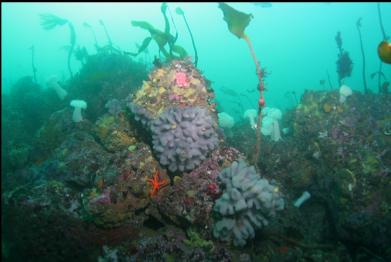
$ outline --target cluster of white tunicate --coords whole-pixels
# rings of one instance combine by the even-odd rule
[[[247,239],[255,238],[255,230],[263,227],[268,224],[268,220],[276,214],[276,211],[284,209],[284,201],[276,186],[272,185],[265,179],[260,177],[256,172],[254,166],[248,166],[243,160],[233,163],[230,167],[225,169],[219,174],[219,178],[224,186],[225,189],[222,195],[215,203],[214,210],[219,213],[222,217],[214,226],[213,233],[216,238],[227,241],[233,241],[234,246],[245,246]]]
[[[152,133],[152,138],[153,148],[161,164],[168,167],[171,172],[180,171],[190,171],[197,167],[202,161],[206,159],[209,153],[217,147],[218,143],[218,136],[216,130],[217,125],[209,113],[207,109],[196,107],[176,108],[170,108],[163,113],[156,119],[150,122],[150,129]]]

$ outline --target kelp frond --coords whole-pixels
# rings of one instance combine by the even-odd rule
[[[55,15],[51,14],[42,14],[40,15],[41,21],[41,26],[46,30],[50,30],[56,27],[57,26],[61,26],[67,23],[69,21],[66,19],[64,19]]]

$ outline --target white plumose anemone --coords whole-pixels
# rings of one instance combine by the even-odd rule
[[[218,113],[218,120],[219,126],[223,128],[230,129],[233,127],[235,122],[233,117],[229,115],[229,114],[225,112],[220,112],[222,113]]]
[[[64,100],[64,99],[68,94],[68,92],[63,88],[59,85],[58,81],[56,76],[51,76],[53,77],[50,77],[46,84],[47,84],[48,88],[50,88],[54,90],[59,98],[61,99],[59,100]]]
[[[257,117],[257,110],[255,109],[250,109],[246,110],[243,116],[244,119],[248,118],[250,122],[251,127],[254,129],[256,129],[257,125],[255,120]]]
[[[72,120],[75,122],[79,122],[83,120],[83,118],[81,112],[82,109],[86,109],[87,107],[87,103],[83,100],[73,100],[70,102],[70,106],[74,107],[74,111],[73,113]]]
[[[279,123],[278,121],[282,118],[282,111],[276,108],[272,108],[266,107],[266,108],[262,110],[262,115],[263,115],[261,131],[263,135],[268,136],[270,136],[272,140],[276,142],[280,140],[281,140],[281,135]]]
[[[351,95],[352,95],[352,89],[349,87],[345,85],[342,85],[339,90],[340,95],[339,100],[340,103],[344,103],[345,102],[347,97]]]

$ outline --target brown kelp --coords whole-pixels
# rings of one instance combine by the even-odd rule
[[[184,13],[182,9],[179,7],[175,9],[177,14],[182,16],[186,25],[186,26],[191,38],[192,44],[194,51],[195,55],[194,59],[195,63],[194,61],[195,66],[197,66],[198,60],[198,55],[194,39],[192,32],[186,18]]]
[[[143,52],[142,51],[143,55],[142,62],[143,63],[148,67],[153,63],[150,53],[149,48],[145,48]],[[136,48],[139,49],[141,46],[137,43],[135,43]]]
[[[342,41],[341,34],[342,33],[338,32],[335,38],[338,48],[339,52],[337,61],[336,64],[337,64],[338,82],[340,87],[342,84],[342,80],[345,78],[350,76],[353,68],[353,64],[352,60],[351,60],[348,52],[342,48]]]
[[[102,27],[103,27],[106,37],[108,41],[108,44],[99,51],[105,51],[109,53],[116,53],[121,54],[121,51],[114,47],[113,43],[110,36],[105,24],[101,18],[99,21],[99,22]]]
[[[170,23],[168,22],[168,18],[166,12],[167,10],[169,14],[170,15],[171,21],[174,27],[175,31],[175,35],[174,37],[175,41],[176,41],[178,37],[178,33],[173,17],[171,12],[166,2],[163,2],[161,8],[161,12],[162,12],[165,23],[165,32],[171,33],[170,32]]]
[[[368,93],[368,91],[366,79],[366,72],[365,57],[363,44],[361,32],[361,26],[362,26],[361,22],[362,18],[361,17],[357,20],[356,25],[359,35],[360,45],[362,57],[363,63],[362,72],[364,87],[364,92],[367,93]]]
[[[91,31],[92,35],[93,35],[95,44],[94,44],[97,51],[99,51],[100,48],[97,40],[95,32],[93,28],[89,23],[85,22],[84,21],[83,26],[86,28]]]
[[[327,72],[327,77],[330,89],[331,90],[332,89],[332,85],[329,72],[328,71],[327,69],[326,74]]]
[[[73,74],[71,68],[70,61],[75,47],[76,39],[76,35],[74,27],[71,21],[68,20],[57,16],[52,14],[42,14],[40,15],[41,19],[41,26],[46,30],[50,30],[58,26],[62,26],[66,24],[68,25],[70,32],[70,48],[68,52],[68,62],[67,60],[68,65],[68,69],[71,77],[73,77]]]
[[[380,58],[384,63],[391,64],[391,43],[386,40],[383,40],[378,46],[378,54]]]
[[[171,60],[179,58],[183,58],[187,56],[187,53],[184,48],[180,46],[175,44],[177,39],[178,35],[174,36],[170,34],[170,25],[166,14],[167,8],[167,4],[162,2],[161,11],[164,17],[165,23],[165,28],[164,32],[155,28],[149,23],[145,21],[132,21],[131,24],[136,27],[139,27],[146,30],[150,33],[150,37],[145,38],[142,43],[137,53],[126,52],[126,54],[129,54],[133,56],[137,56],[147,48],[152,40],[156,42],[159,48],[159,52],[163,53],[167,61],[171,61]],[[166,49],[166,45],[168,45],[168,50]]]
[[[380,3],[378,3],[377,6],[379,21],[380,26],[383,38],[383,39],[378,46],[378,53],[380,60],[386,63],[391,64],[391,43],[387,40],[390,38],[386,35],[382,21],[381,11],[380,7]],[[381,68],[382,64],[380,64],[380,70],[378,71],[381,71]],[[380,79],[379,82],[380,84]]]
[[[385,75],[382,71],[378,71],[376,72],[375,72],[370,75],[371,79],[372,79],[376,76],[378,76],[378,92],[380,93],[387,94],[389,91],[389,86],[390,82],[388,81],[386,76]],[[382,77],[384,80],[384,82],[381,82]],[[381,70],[381,66],[380,69],[378,70]],[[382,61],[381,64],[382,66]]]
[[[391,61],[391,49],[390,45],[387,41],[388,38],[385,32],[382,20],[382,16],[381,12],[380,3],[377,3],[377,10],[379,21],[380,28],[382,33],[382,37],[383,39],[379,45],[378,48],[378,54],[380,59],[378,72],[373,73],[378,75],[378,92],[381,93],[387,93],[388,91],[388,87],[389,83],[387,80],[382,85],[381,80],[381,76],[385,74],[382,73],[383,62]],[[388,60],[387,57],[387,52],[388,54]]]
[[[107,37],[109,46],[113,47],[112,46],[112,41],[110,36],[104,23],[102,19],[100,19],[99,22],[100,24],[104,29],[106,36]]]
[[[33,44],[30,48],[31,52],[31,61],[33,73],[33,78],[35,83],[37,83],[36,73],[37,71],[35,64],[35,48]]]
[[[286,93],[285,91],[284,97],[294,102],[295,107],[298,106],[299,102],[298,98],[297,97],[296,91],[287,91]]]
[[[260,97],[258,103],[258,116],[257,121],[256,140],[256,144],[254,157],[253,161],[255,165],[258,162],[260,147],[260,134],[262,115],[262,110],[265,105],[264,94],[263,96],[264,90],[263,76],[260,64],[257,58],[250,38],[246,35],[244,31],[246,27],[247,27],[253,16],[252,14],[248,14],[238,11],[227,4],[223,3],[219,3],[219,8],[223,11],[224,19],[227,23],[229,31],[239,38],[245,40],[250,50],[251,55],[254,61],[256,67],[256,71],[259,83],[259,87]]]
[[[74,52],[75,54],[75,58],[83,65],[85,65],[89,55],[88,54],[86,47],[83,46],[83,47],[78,46],[75,50]]]
[[[144,65],[135,61],[130,57],[126,55],[108,51],[108,49],[104,49],[96,54],[90,54],[86,58],[82,47],[80,51],[81,59],[85,62],[79,71],[69,83],[68,93],[70,97],[81,98],[87,102],[88,108],[86,111],[86,118],[91,119],[95,121],[102,113],[106,111],[105,104],[112,99],[119,99],[126,96],[129,92],[135,92],[137,89],[147,77],[146,69]]]

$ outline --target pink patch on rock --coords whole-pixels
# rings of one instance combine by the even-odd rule
[[[181,100],[181,96],[174,93],[169,95],[169,100],[172,101],[180,101]]]
[[[184,72],[177,72],[175,76],[176,85],[180,87],[188,87],[189,85],[189,80],[187,76]]]
[[[212,183],[208,185],[207,190],[207,194],[213,198],[211,199],[218,199],[221,194],[220,190],[217,184],[216,183]]]
[[[90,201],[91,204],[98,205],[106,205],[111,204],[111,199],[110,195],[111,191],[109,187],[108,189],[105,189],[103,193],[100,195],[94,198]]]

